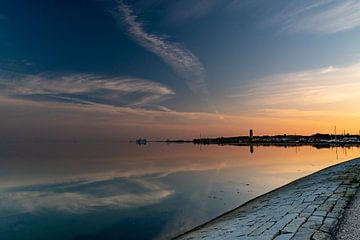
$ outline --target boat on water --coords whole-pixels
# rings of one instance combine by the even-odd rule
[[[147,140],[145,139],[137,139],[136,142],[136,144],[141,145],[147,144]]]

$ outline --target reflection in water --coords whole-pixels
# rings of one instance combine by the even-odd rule
[[[3,144],[0,148],[0,239],[139,239],[167,238],[193,227],[241,204],[252,198],[310,173],[345,160],[359,157],[360,148],[322,148],[318,149],[308,146],[285,147],[263,146],[201,146],[189,144],[170,144],[152,143],[138,147],[134,143],[105,143],[103,144],[87,143],[21,144]]]
[[[95,210],[102,207],[113,208],[133,208],[156,203],[172,194],[173,191],[169,190],[163,189],[155,184],[141,180],[131,180],[116,178],[115,179],[88,181],[84,181],[68,182],[60,184],[40,185],[34,185],[10,188],[5,190],[0,197],[0,212],[10,211],[20,213],[35,213],[46,210],[53,210],[72,213],[80,213]]]

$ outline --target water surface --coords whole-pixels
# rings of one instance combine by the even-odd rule
[[[211,219],[255,197],[296,179],[331,165],[360,156],[360,148],[327,148],[317,149],[310,146],[296,147],[254,147],[253,154],[248,146],[229,146],[151,143],[141,146],[125,142],[111,142],[107,143],[7,143],[0,145],[0,239],[166,239]]]

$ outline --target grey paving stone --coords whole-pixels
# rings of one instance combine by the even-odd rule
[[[324,232],[331,233],[332,233],[332,232],[335,228],[338,223],[338,220],[336,218],[332,218],[329,217],[325,218],[323,225],[320,228],[320,230]]]
[[[302,217],[308,218],[313,214],[310,212],[302,212],[302,214],[301,212],[299,216]]]
[[[272,236],[274,237],[279,234],[284,227],[290,222],[297,217],[297,214],[287,214],[287,215],[283,217],[280,221],[276,222],[272,227],[264,232],[263,235]]]
[[[312,229],[301,227],[295,234],[291,240],[310,240],[312,236],[315,232],[315,231],[316,230]]]
[[[256,229],[252,232],[251,231],[250,236],[257,236],[261,234],[266,230],[273,226],[276,223],[271,221],[270,221],[268,222],[267,222],[262,225]]]
[[[295,235],[291,233],[285,233],[287,234],[282,234],[277,236],[274,240],[289,240]]]
[[[321,210],[317,210],[313,213],[313,217],[314,216],[326,217],[327,213],[327,211]]]
[[[317,210],[322,211],[328,212],[332,209],[335,204],[334,202],[326,202],[324,203],[320,206],[319,207]]]
[[[320,231],[316,231],[312,237],[312,240],[330,240],[331,237],[332,236],[327,233],[322,232]]]
[[[317,216],[312,216],[307,220],[309,221],[313,221],[317,222],[322,223],[322,222],[324,218],[325,217]]]
[[[316,208],[320,206],[317,205],[310,205],[304,209],[303,212],[304,213],[308,213],[312,214],[316,209]]]
[[[302,217],[298,217],[300,218],[297,218],[291,221],[282,231],[284,233],[295,233],[306,220],[306,218]]]

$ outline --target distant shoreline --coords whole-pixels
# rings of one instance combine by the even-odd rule
[[[360,146],[360,135],[354,135],[346,134],[342,135],[320,134],[316,134],[308,136],[298,135],[292,135],[258,136],[254,136],[253,137],[251,133],[250,136],[223,137],[209,138],[199,138],[191,140],[187,140],[179,139],[174,140],[170,139],[157,141],[150,141],[152,142],[175,143],[189,143],[207,145],[211,144],[222,145],[228,145],[251,146],[251,145],[258,146],[298,146],[309,145],[322,147],[323,146],[335,147],[340,146]]]
[[[300,143],[286,142],[280,143],[272,142],[274,143],[264,142],[240,143],[194,143],[194,142],[190,140],[188,141],[148,141],[151,142],[163,143],[172,144],[186,144],[190,143],[198,145],[208,145],[229,146],[254,146],[254,147],[259,146],[263,146],[290,147],[311,146],[317,148],[345,147],[360,147],[360,142],[358,143],[350,143],[346,142],[338,143],[325,143],[327,142],[313,143],[310,142],[306,143]]]

